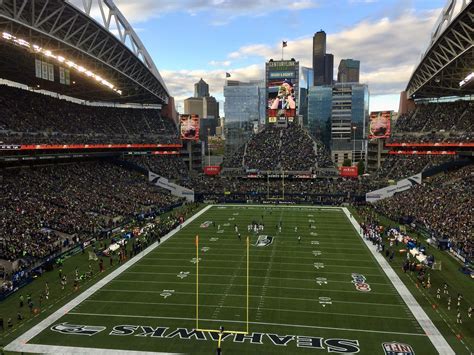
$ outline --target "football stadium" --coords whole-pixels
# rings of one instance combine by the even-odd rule
[[[244,68],[231,68],[231,61],[207,72],[217,96],[210,96],[208,78],[181,80],[185,67],[174,72],[158,66],[171,53],[154,51],[154,42],[173,40],[173,32],[153,37],[136,17],[145,6],[156,23],[176,15],[197,18],[207,11],[237,11],[239,1],[212,2],[211,10],[202,10],[204,2],[163,2],[96,0],[0,0],[0,350],[1,354],[316,354],[418,355],[474,354],[474,3],[470,0],[449,0],[429,13],[433,20],[415,19],[429,29],[417,60],[410,63],[411,72],[398,90],[397,109],[372,109],[369,96],[398,78],[370,76],[363,58],[368,54],[338,47],[343,32],[319,30],[305,39],[274,37],[274,52],[257,45],[264,60]],[[320,6],[310,1],[283,5],[291,16]],[[264,14],[234,14],[243,21],[266,21]],[[214,24],[211,41],[217,41],[227,24]],[[372,2],[347,1],[348,6],[379,6]],[[248,57],[232,51],[231,60]],[[411,33],[402,38],[410,48]],[[384,55],[381,61],[399,61]],[[154,5],[164,12],[155,16]],[[337,69],[333,59],[341,59]]]

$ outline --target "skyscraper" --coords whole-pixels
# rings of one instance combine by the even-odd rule
[[[365,158],[367,131],[366,126],[369,114],[368,108],[369,102],[369,93],[367,85],[354,83],[347,84],[343,83],[338,83],[333,85],[331,127],[331,153],[333,161],[338,165],[342,164],[344,160],[349,159],[354,162],[358,161]]]
[[[184,100],[184,114],[195,114],[202,118],[219,118],[219,105],[215,97],[209,95],[209,86],[201,77],[200,81],[194,84],[194,96]]]
[[[209,96],[209,85],[201,78],[198,82],[194,84],[194,97],[199,97],[197,98],[205,97]]]
[[[339,64],[338,71],[337,81],[341,83],[358,83],[360,74],[360,61],[351,59],[342,59]]]
[[[333,76],[334,58],[332,54],[326,53],[326,34],[323,30],[316,32],[313,38],[313,59],[314,81],[314,86],[325,85],[332,85],[333,81]]]
[[[243,82],[232,80],[228,80],[224,89],[224,94],[225,100],[224,104],[225,118],[225,135],[226,155],[232,155],[237,149],[248,141],[252,134],[254,126],[259,124],[259,122],[265,122],[266,109],[266,89],[264,83],[260,81],[248,82]]]

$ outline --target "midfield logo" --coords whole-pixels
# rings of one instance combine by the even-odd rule
[[[96,334],[106,329],[106,327],[102,326],[77,325],[65,323],[61,323],[55,325],[50,328],[52,330],[63,334],[84,335],[91,336]]]
[[[413,349],[410,345],[401,343],[393,342],[387,342],[382,344],[383,349],[385,353],[385,355],[415,355],[415,353]]]
[[[259,235],[256,243],[255,246],[260,247],[266,247],[273,243],[273,241],[274,237],[265,235]]]

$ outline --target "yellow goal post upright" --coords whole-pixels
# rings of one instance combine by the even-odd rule
[[[226,330],[222,331],[219,329],[203,329],[199,327],[199,262],[199,237],[197,234],[195,238],[196,254],[196,328],[195,326],[196,331],[219,333],[218,346],[221,347],[221,339],[223,334],[242,334],[246,335],[249,334],[249,261],[249,252],[250,240],[247,235],[246,242],[246,249],[247,253],[246,264],[246,313],[246,331],[238,330]]]

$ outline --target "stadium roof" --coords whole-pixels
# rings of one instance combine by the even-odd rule
[[[459,84],[474,70],[474,3],[470,0],[448,0],[433,30],[430,42],[427,49],[413,73],[406,88],[409,97],[416,98],[428,98],[470,95],[474,94],[474,85],[463,85]]]
[[[66,0],[1,0],[0,6],[0,77],[34,87],[39,86],[43,89],[86,100],[154,104],[167,103],[169,95],[166,85],[146,49],[128,22],[111,0],[82,0],[77,7]],[[54,64],[55,81],[38,79],[35,72],[35,59]],[[70,70],[70,85],[59,84],[59,66]],[[93,18],[91,14],[96,10],[99,14],[98,19]]]

